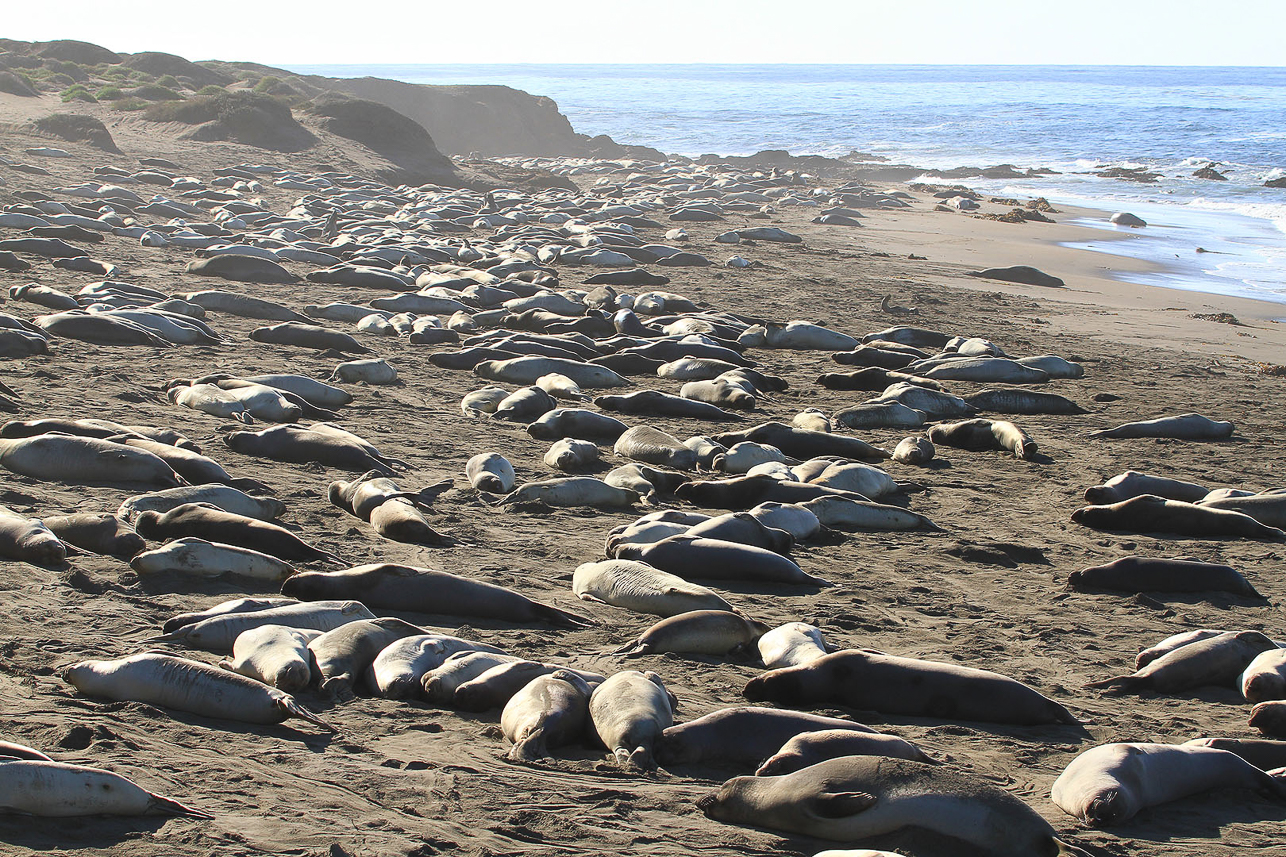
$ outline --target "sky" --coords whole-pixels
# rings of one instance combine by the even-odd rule
[[[291,64],[570,63],[798,63],[1213,65],[1286,65],[1286,2],[1276,0],[1079,0],[1073,4],[1030,0],[651,0],[643,4],[610,0],[552,3],[539,0],[368,0],[340,2],[333,0],[230,0],[133,5],[80,0],[41,3],[6,0],[22,11],[8,10],[0,36],[29,41],[69,38],[92,42],[123,53],[157,49],[194,60],[217,59],[287,66]]]

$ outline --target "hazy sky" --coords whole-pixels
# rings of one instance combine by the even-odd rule
[[[1,36],[22,40],[81,39],[124,52],[161,50],[193,59],[244,60],[268,64],[594,62],[769,62],[1009,64],[1286,65],[1286,0],[1079,0],[1073,3],[1020,0],[687,0],[544,2],[540,0],[360,0],[356,2],[268,0],[188,1],[135,5],[82,0],[35,2],[10,0]]]

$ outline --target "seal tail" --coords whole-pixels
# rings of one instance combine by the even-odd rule
[[[1078,847],[1065,842],[1055,837],[1052,840],[1057,849],[1055,853],[1057,857],[1093,857],[1090,853]]]
[[[583,617],[548,605],[536,604],[536,613],[537,617],[557,627],[569,629],[582,629],[592,627],[594,623]]]
[[[617,649],[611,651],[612,654],[620,654],[629,657],[637,657],[646,654],[650,651],[642,641],[634,640]]]
[[[1126,675],[1085,684],[1084,687],[1088,689],[1099,689],[1108,694],[1117,695],[1129,692],[1143,684],[1144,679],[1133,675]]]
[[[174,631],[143,639],[139,643],[148,644],[166,642],[185,642],[187,636],[186,625]]]
[[[213,814],[187,806],[177,801],[154,794],[149,792],[147,815],[182,816],[203,819],[214,819]]]
[[[286,696],[278,700],[279,707],[286,713],[287,717],[296,717],[312,723],[334,734],[338,731],[315,714],[302,706],[292,697]]]
[[[545,749],[544,745],[539,736],[528,736],[517,741],[505,755],[506,759],[516,762],[534,762],[545,758],[549,758],[549,754]]]

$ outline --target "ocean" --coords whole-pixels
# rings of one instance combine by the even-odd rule
[[[1149,222],[1136,241],[1088,242],[1099,252],[1119,252],[1165,265],[1163,273],[1131,275],[1132,280],[1149,285],[1286,302],[1286,188],[1264,188],[1266,181],[1286,177],[1286,67],[920,66],[810,65],[331,65],[295,66],[293,71],[337,77],[375,76],[428,84],[500,84],[553,98],[577,131],[683,155],[748,154],[769,148],[839,157],[856,151],[927,169],[1005,164],[1055,170],[1056,175],[1004,180],[953,181],[995,196],[1044,196],[1053,203],[1135,213]],[[1111,167],[1141,168],[1160,177],[1149,184],[1094,175]],[[1193,172],[1210,163],[1227,181],[1195,178]],[[1097,220],[1085,225],[1117,229]]]

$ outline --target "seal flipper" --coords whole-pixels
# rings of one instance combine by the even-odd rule
[[[174,800],[150,793],[146,815],[182,816],[203,819],[210,819],[215,818],[213,814],[187,806]]]
[[[869,793],[861,792],[831,792],[822,794],[815,798],[813,802],[815,812],[821,818],[840,818],[857,814],[868,809],[877,802],[877,798]]]
[[[292,697],[287,694],[277,699],[277,704],[288,717],[296,717],[310,722],[332,733],[339,732],[312,712],[303,707]]]
[[[1146,685],[1147,679],[1136,675],[1126,675],[1085,684],[1084,687],[1090,689],[1101,689],[1107,694],[1116,695],[1123,694],[1137,689]]]

